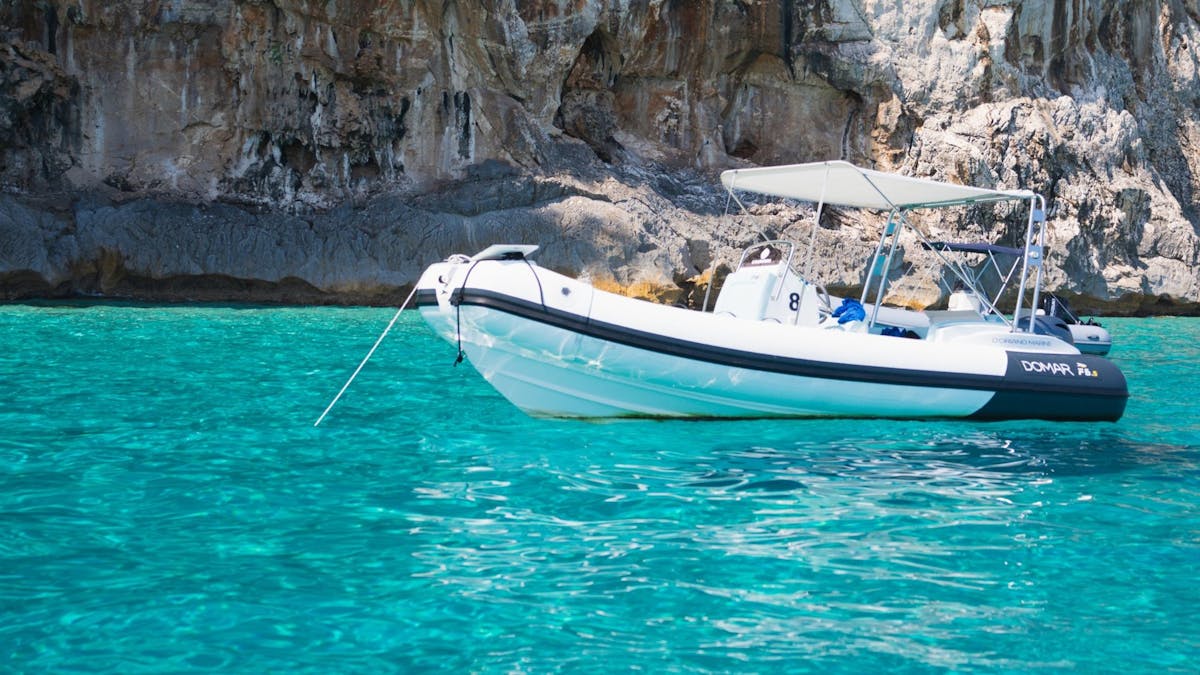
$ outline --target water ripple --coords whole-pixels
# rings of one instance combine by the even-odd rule
[[[1154,349],[1121,351],[1136,391],[1161,396],[1163,411],[1138,398],[1118,425],[988,424],[845,421],[576,423],[525,419],[494,393],[408,315],[320,430],[310,425],[391,315],[383,310],[85,306],[0,308],[0,381],[7,403],[0,422],[0,640],[11,668],[26,671],[426,671],[666,670],[670,672],[1108,670],[1185,673],[1200,657],[1200,595],[1189,572],[1200,558],[1200,430],[1189,392],[1168,389],[1187,370],[1179,358],[1157,362]],[[1176,344],[1199,344],[1196,324],[1168,324]],[[1116,323],[1118,329],[1151,341],[1150,322]]]

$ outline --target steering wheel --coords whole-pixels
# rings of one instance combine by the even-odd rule
[[[833,310],[831,298],[825,287],[819,283],[812,283],[815,289],[820,303],[818,307],[818,312],[821,322],[833,314]]]

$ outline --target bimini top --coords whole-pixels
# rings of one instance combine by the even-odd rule
[[[1008,247],[986,243],[955,243],[938,241],[940,242],[922,242],[922,246],[927,249],[986,254],[995,254],[1015,256],[1023,255],[1023,250],[1015,247]]]
[[[728,190],[739,190],[832,205],[883,210],[947,206],[984,202],[1031,199],[1036,194],[1027,190],[994,190],[910,177],[861,168],[844,161],[827,161],[803,164],[728,170],[721,174],[722,182]]]

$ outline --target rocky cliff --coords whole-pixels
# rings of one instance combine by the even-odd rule
[[[716,172],[732,166],[838,158],[913,175],[1041,192],[1051,203],[1049,286],[1103,302],[1200,301],[1200,151],[1200,3],[1193,0],[642,0],[0,0],[0,293],[9,298],[82,292],[157,297],[392,302],[428,262],[503,240],[542,243],[542,264],[656,295],[686,294],[696,276],[762,231],[808,238],[802,209],[758,206],[753,217],[725,218]],[[878,223],[831,214],[819,232],[818,247],[831,254],[819,276],[830,285],[854,286],[862,280],[854,259],[872,245]],[[1008,225],[969,212],[943,227],[994,231]]]

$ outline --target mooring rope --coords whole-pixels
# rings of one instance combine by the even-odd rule
[[[350,377],[313,425],[315,427],[319,425],[338,401],[374,353],[401,315],[401,314],[415,294],[418,286],[414,284],[414,288],[410,294],[400,306],[393,317],[370,350],[363,359]]]
[[[453,364],[454,368],[465,360],[465,353],[462,347],[461,326],[461,309],[462,301],[470,275],[474,269],[483,260],[478,260],[473,262],[467,270],[462,283],[457,290],[458,294],[457,302],[453,294],[451,296],[451,302],[455,307],[455,317],[456,331],[457,351],[456,358]]]

